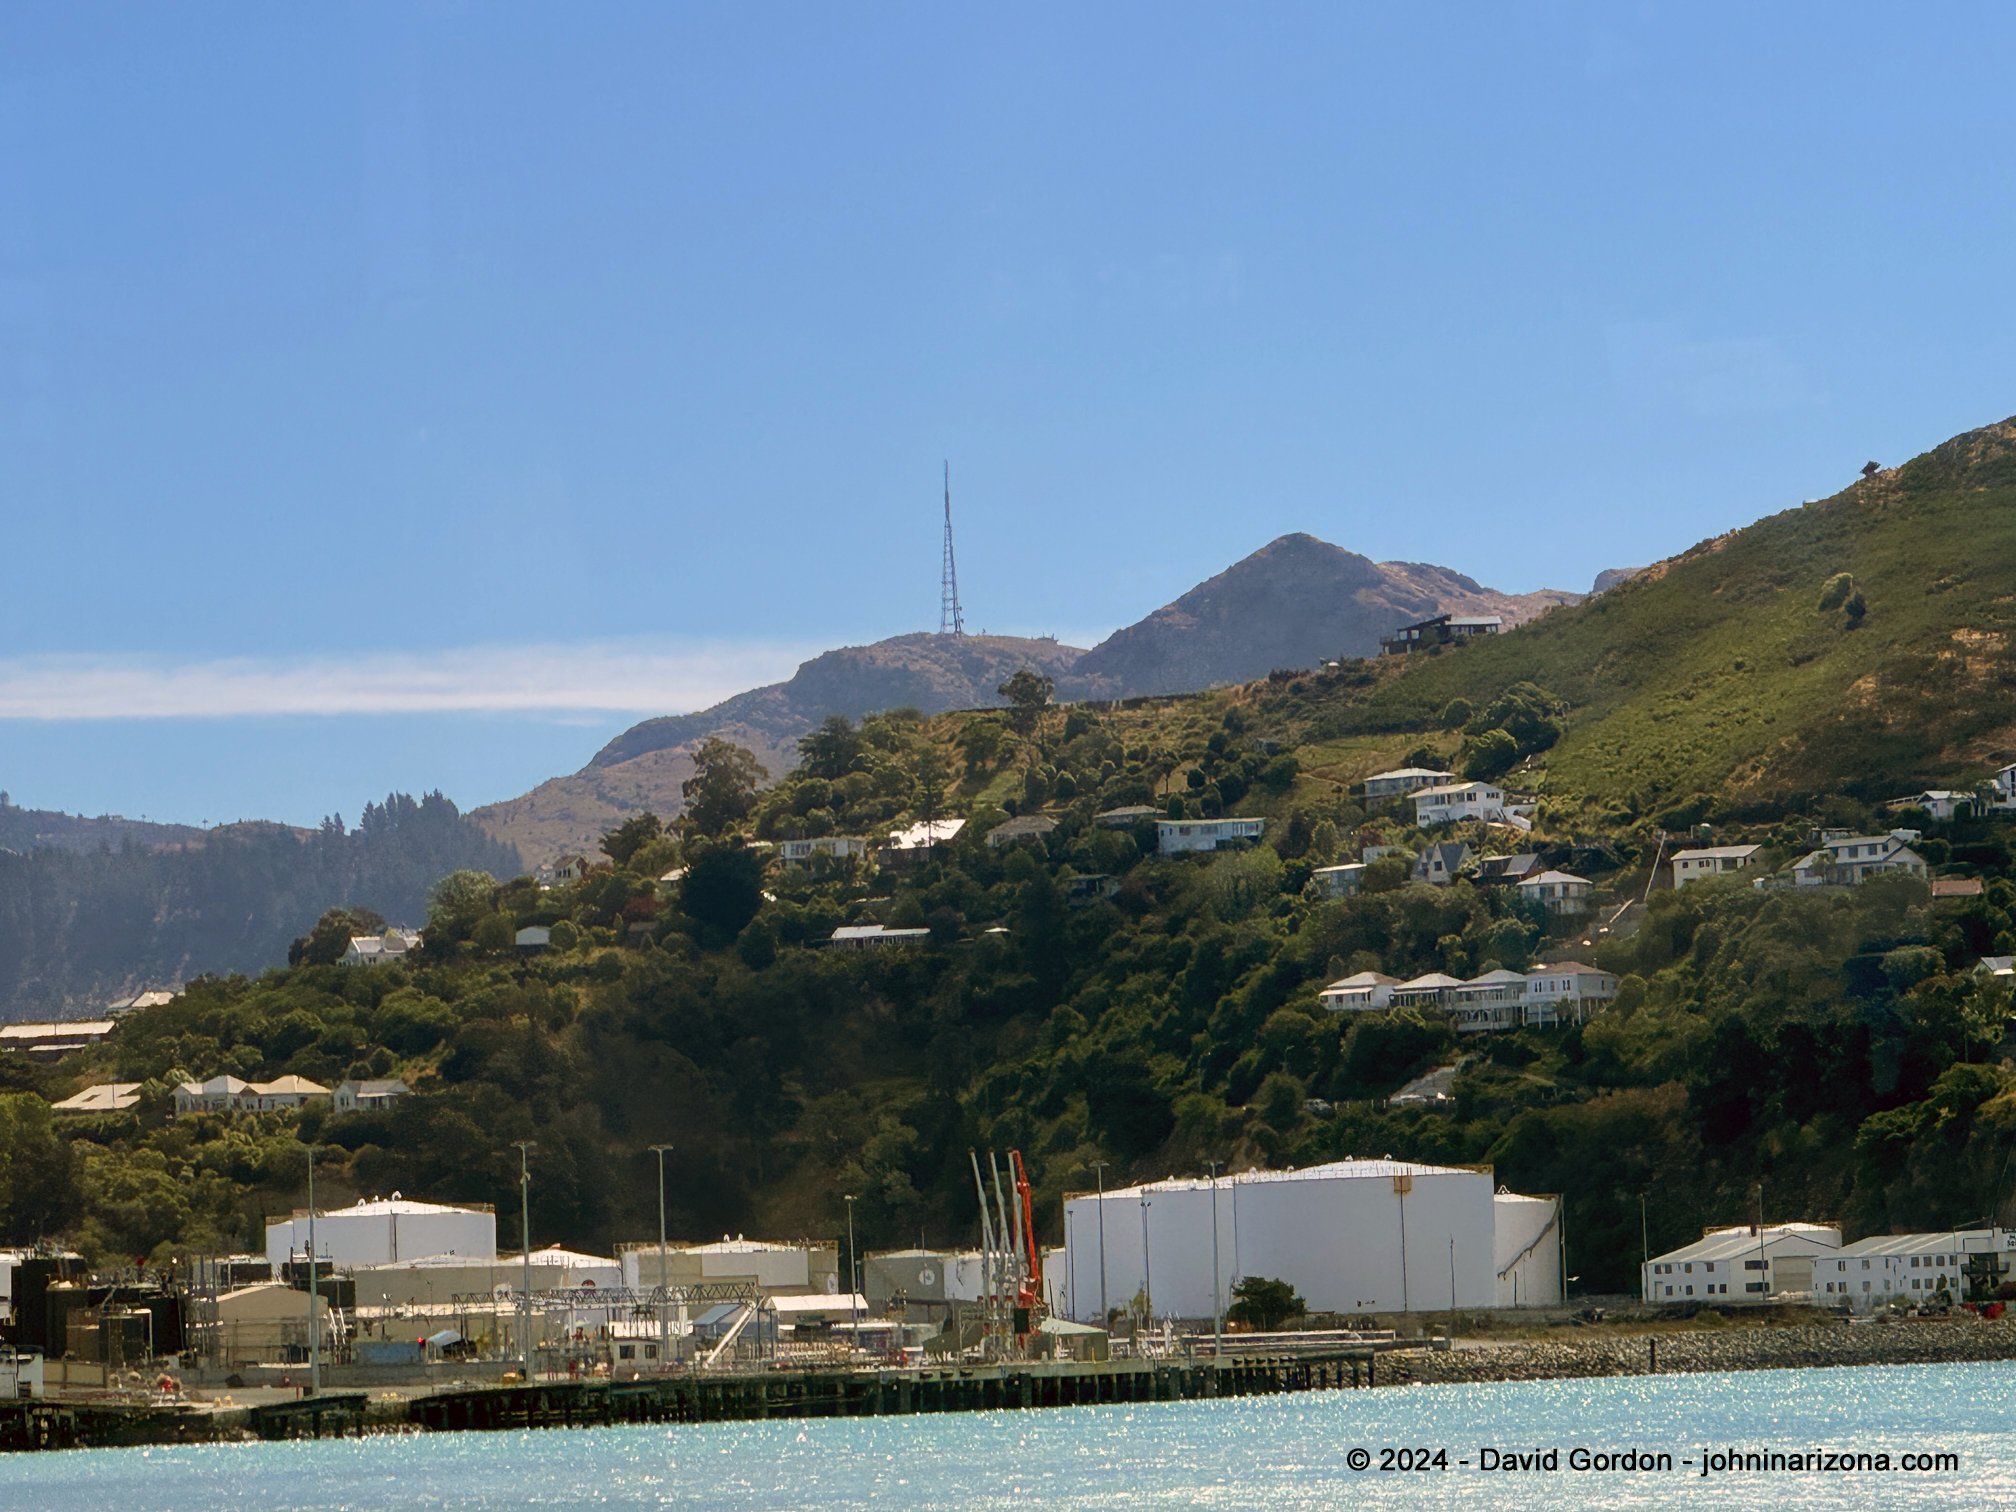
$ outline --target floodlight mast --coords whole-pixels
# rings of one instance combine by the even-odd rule
[[[949,487],[949,460],[945,463],[944,486],[944,531],[941,585],[941,620],[939,635],[964,636],[963,616],[958,596]]]

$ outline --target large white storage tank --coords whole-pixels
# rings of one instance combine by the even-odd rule
[[[360,1202],[346,1208],[316,1212],[314,1220],[315,1251],[319,1259],[340,1270],[451,1254],[485,1262],[496,1259],[496,1218],[491,1208],[455,1206],[412,1201],[397,1197]],[[297,1210],[291,1218],[267,1223],[266,1255],[276,1269],[290,1258],[306,1255],[311,1220],[306,1210]]]
[[[1176,1179],[1106,1192],[1103,1201],[1104,1291],[1109,1307],[1123,1310],[1145,1286],[1155,1315],[1207,1320],[1213,1313],[1213,1214],[1215,1201],[1220,1296],[1229,1308],[1233,1284],[1243,1275],[1287,1280],[1315,1311],[1362,1313],[1494,1307],[1499,1301],[1497,1219],[1492,1171],[1379,1159],[1351,1159],[1288,1172],[1247,1172],[1214,1183],[1200,1179]],[[1101,1294],[1101,1198],[1081,1192],[1066,1199],[1065,1308],[1076,1320],[1097,1321]]]
[[[1561,1276],[1562,1240],[1559,1196],[1520,1196],[1502,1188],[1494,1195],[1495,1257],[1497,1272],[1497,1305],[1504,1308],[1559,1304],[1564,1298]]]

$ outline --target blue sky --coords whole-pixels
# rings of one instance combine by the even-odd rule
[[[693,707],[788,670],[810,651],[936,625],[939,465],[951,458],[969,627],[1096,639],[1286,530],[1307,530],[1371,556],[1442,562],[1504,589],[1571,587],[1784,507],[2015,409],[2009,10],[1586,5],[1232,7],[1110,3],[1097,6],[455,5],[280,7],[13,5],[0,15],[0,779],[20,804],[191,819],[350,813],[393,786],[486,802],[573,766],[638,714]]]

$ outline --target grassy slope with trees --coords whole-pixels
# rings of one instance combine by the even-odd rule
[[[1400,760],[1449,760],[1547,787],[1532,842],[1624,900],[1643,887],[1659,824],[1715,817],[1718,840],[1756,839],[1789,860],[1815,823],[1881,824],[1866,801],[1932,776],[1979,775],[1960,759],[2007,721],[1990,582],[2002,483],[1912,493],[1908,467],[1877,489],[1741,533],[1633,588],[1504,638],[1401,665],[1356,662],[1181,699],[1045,710],[1036,685],[1007,713],[879,716],[807,738],[801,768],[760,793],[732,748],[706,752],[677,835],[641,819],[609,837],[610,866],[563,890],[460,874],[438,886],[422,961],[363,973],[324,964],[343,928],[333,919],[286,970],[199,982],[173,1004],[132,1016],[115,1044],[52,1069],[4,1065],[22,1089],[57,1093],[110,1074],[147,1083],[140,1115],[53,1131],[36,1098],[0,1101],[0,1216],[12,1237],[67,1231],[102,1256],[255,1243],[260,1216],[300,1201],[306,1137],[322,1144],[324,1189],[486,1200],[515,1215],[511,1139],[536,1139],[535,1234],[599,1248],[654,1228],[651,1143],[671,1141],[675,1232],[836,1232],[842,1192],[858,1193],[866,1243],[962,1242],[971,1228],[967,1144],[1018,1145],[1029,1158],[1045,1225],[1103,1157],[1113,1178],[1372,1153],[1491,1163],[1515,1190],[1567,1192],[1572,1268],[1592,1290],[1627,1287],[1638,1258],[1639,1197],[1648,1195],[1655,1248],[1752,1213],[1838,1217],[1855,1233],[2006,1218],[2016,1129],[2002,990],[1971,973],[1980,954],[2016,951],[2010,832],[2000,821],[1923,822],[1928,857],[1984,879],[1983,896],[1935,905],[1909,880],[1819,896],[1757,893],[1735,880],[1653,893],[1641,928],[1585,946],[1496,889],[1408,886],[1396,865],[1376,862],[1365,897],[1323,902],[1306,889],[1311,867],[1361,843],[1423,838],[1363,811],[1351,784]],[[1435,1016],[1323,1014],[1315,993],[1346,970],[1471,972],[1590,953],[1625,978],[1618,1004],[1587,1025],[1458,1044]],[[216,1072],[402,1075],[419,1090],[389,1114],[166,1120],[169,1083]],[[778,875],[742,839],[867,833],[953,813],[970,818],[961,838],[900,878],[822,866]],[[1155,858],[1150,833],[1096,827],[1096,810],[1173,800],[1182,812],[1267,814],[1269,843],[1225,856]],[[1967,560],[1918,585],[1848,527],[1884,533],[1895,515],[1973,522]],[[1778,703],[1765,772],[1724,693],[1661,701],[1723,657]],[[1452,1110],[1386,1111],[1378,1102],[1412,1075],[1467,1052]],[[923,948],[851,954],[812,948],[840,923],[871,920],[930,929]],[[1907,696],[1920,713],[1877,742],[1837,696],[1868,677],[1878,711]],[[1060,822],[1044,843],[995,851],[979,839],[993,821],[1040,808]],[[1890,682],[1945,645],[1969,648],[1955,684]],[[1780,620],[1825,646],[1761,665]],[[1116,875],[1117,896],[1071,908],[1069,878]],[[1734,597],[1730,585],[1771,561],[1805,576]],[[521,958],[510,941],[524,923],[552,924],[555,949]],[[1658,775],[1661,749],[1695,762],[1673,783]],[[2002,446],[1963,438],[1992,479]],[[1835,682],[1801,704],[1816,662]],[[1819,608],[1837,572],[1857,580]]]

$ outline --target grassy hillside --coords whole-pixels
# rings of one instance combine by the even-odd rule
[[[1559,800],[1659,809],[1701,792],[1719,812],[1760,817],[1837,793],[1874,801],[1932,783],[1970,786],[1985,766],[2016,758],[2016,667],[2008,642],[2016,621],[2016,421],[1967,434],[1830,498],[1715,539],[1579,607],[1557,609],[1511,635],[1423,658],[1361,701],[1331,711],[1324,728],[1337,735],[1429,730],[1453,697],[1481,705],[1515,682],[1533,681],[1573,705],[1564,739],[1533,765],[1533,783]],[[1820,607],[1830,581],[1846,572],[1866,611],[1857,620],[1842,606]]]

